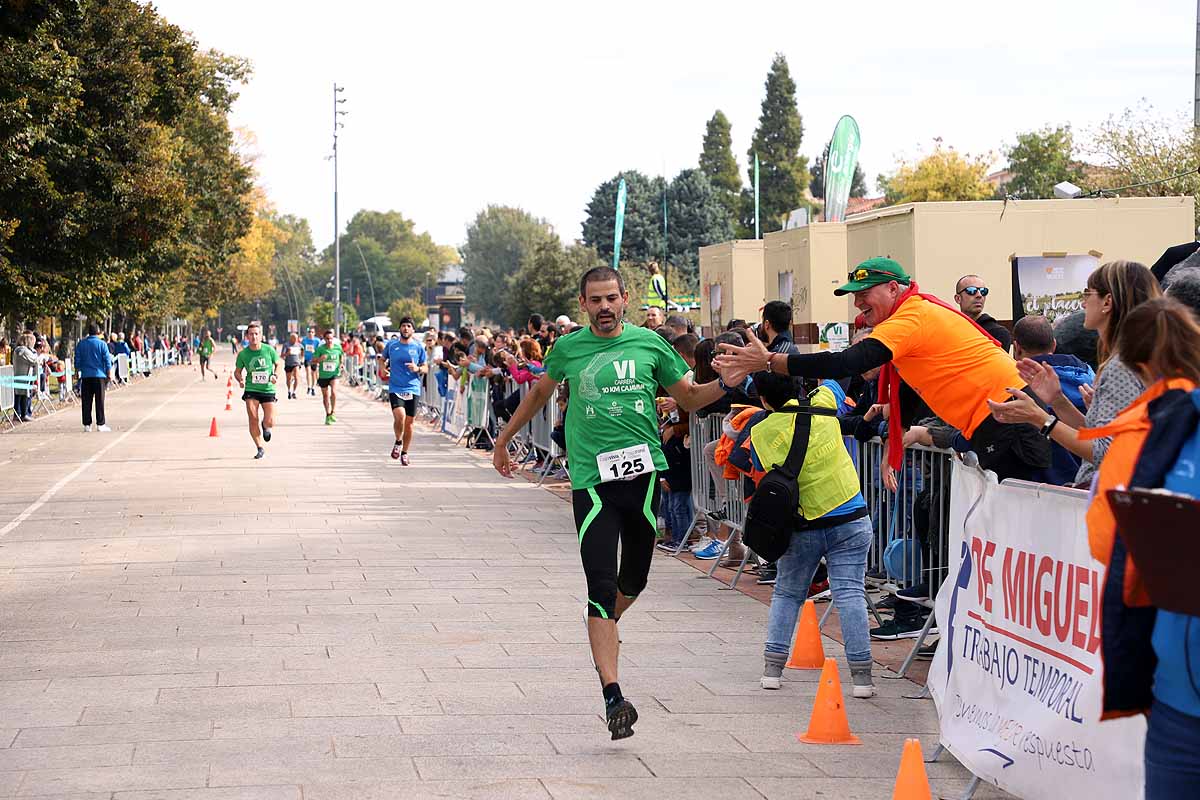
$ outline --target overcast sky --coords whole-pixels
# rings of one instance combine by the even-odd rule
[[[790,64],[805,130],[802,152],[814,158],[843,113],[855,116],[862,132],[861,163],[873,188],[874,176],[931,149],[935,136],[965,153],[996,153],[1021,131],[1068,122],[1080,133],[1144,99],[1164,113],[1192,113],[1196,4],[1191,0],[1015,0],[990,4],[937,1],[820,3],[694,2],[553,2],[421,3],[246,0],[165,0],[154,4],[167,19],[193,33],[200,45],[251,58],[255,74],[235,107],[234,124],[251,128],[258,138],[260,179],[280,210],[309,218],[318,248],[332,241],[331,94],[334,80],[346,87],[340,147],[340,214],[343,226],[357,209],[399,210],[442,244],[461,244],[469,221],[487,204],[516,205],[549,220],[565,241],[578,238],[586,204],[596,186],[624,168],[669,175],[696,165],[706,121],[718,107],[731,119],[735,155],[743,171],[773,53],[782,51]]]

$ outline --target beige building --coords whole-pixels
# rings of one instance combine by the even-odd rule
[[[919,283],[921,290],[952,301],[956,281],[965,274],[979,274],[990,285],[986,311],[1004,323],[1012,320],[1014,259],[1030,258],[1089,257],[1099,263],[1124,258],[1150,265],[1170,246],[1194,240],[1196,235],[1193,197],[1164,197],[919,203],[882,208],[851,216],[843,223],[815,223],[803,228],[767,233],[763,241],[737,240],[700,249],[703,327],[708,332],[735,317],[755,321],[765,300],[790,299],[794,310],[794,337],[805,351],[843,346],[848,330],[841,324],[851,322],[857,314],[850,297],[835,298],[831,291],[844,281],[850,267],[876,255],[896,259]]]
[[[790,302],[793,309],[793,333],[795,342],[804,353],[822,348],[822,336],[825,345],[840,349],[849,333],[847,322],[855,316],[849,296],[836,297],[832,291],[846,281],[846,223],[828,223],[814,223],[804,227],[769,233],[764,238],[764,280],[768,299],[782,299]]]
[[[701,328],[706,337],[720,331],[729,320],[738,318],[753,322],[760,318],[759,310],[765,302],[763,259],[763,242],[759,240],[734,240],[700,248],[699,261],[701,292]]]
[[[919,203],[882,208],[846,220],[846,266],[853,265],[876,255],[896,259],[919,283],[921,290],[952,301],[956,280],[966,274],[977,274],[986,280],[990,290],[986,311],[1003,322],[1013,318],[1012,283],[1014,257],[1092,255],[1101,263],[1122,258],[1152,265],[1168,246],[1195,240],[1194,197],[1164,197]]]

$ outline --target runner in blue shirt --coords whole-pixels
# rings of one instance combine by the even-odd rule
[[[391,454],[393,459],[400,459],[403,466],[410,465],[408,453],[413,433],[413,422],[416,412],[417,398],[421,391],[421,376],[428,371],[424,346],[413,338],[415,327],[411,317],[403,317],[399,324],[400,338],[389,340],[384,351],[384,356],[389,362],[389,399],[392,410],[395,441]]]
[[[306,337],[301,340],[303,347],[303,355],[305,367],[307,394],[316,396],[315,384],[317,380],[317,365],[313,360],[313,356],[317,348],[321,345],[321,341],[316,335],[315,327],[310,326]]]

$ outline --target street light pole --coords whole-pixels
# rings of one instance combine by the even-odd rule
[[[335,239],[335,271],[334,282],[338,289],[335,299],[334,328],[336,336],[340,337],[342,317],[340,285],[340,227],[338,217],[338,130],[343,126],[338,117],[347,113],[338,109],[338,105],[346,101],[337,97],[344,89],[338,86],[335,81],[333,88],[333,152],[334,188],[333,196]]]
[[[1198,0],[1197,5],[1196,64],[1196,68],[1194,98],[1194,124],[1195,128],[1200,129],[1200,0]]]

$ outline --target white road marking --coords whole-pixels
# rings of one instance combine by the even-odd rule
[[[189,389],[193,381],[152,410],[125,432],[78,466],[75,470],[63,477],[34,502],[9,523],[0,529],[0,539],[15,530],[20,524],[35,513],[59,491],[100,458],[107,452],[119,444],[138,429],[143,423],[151,418],[159,411]]]

